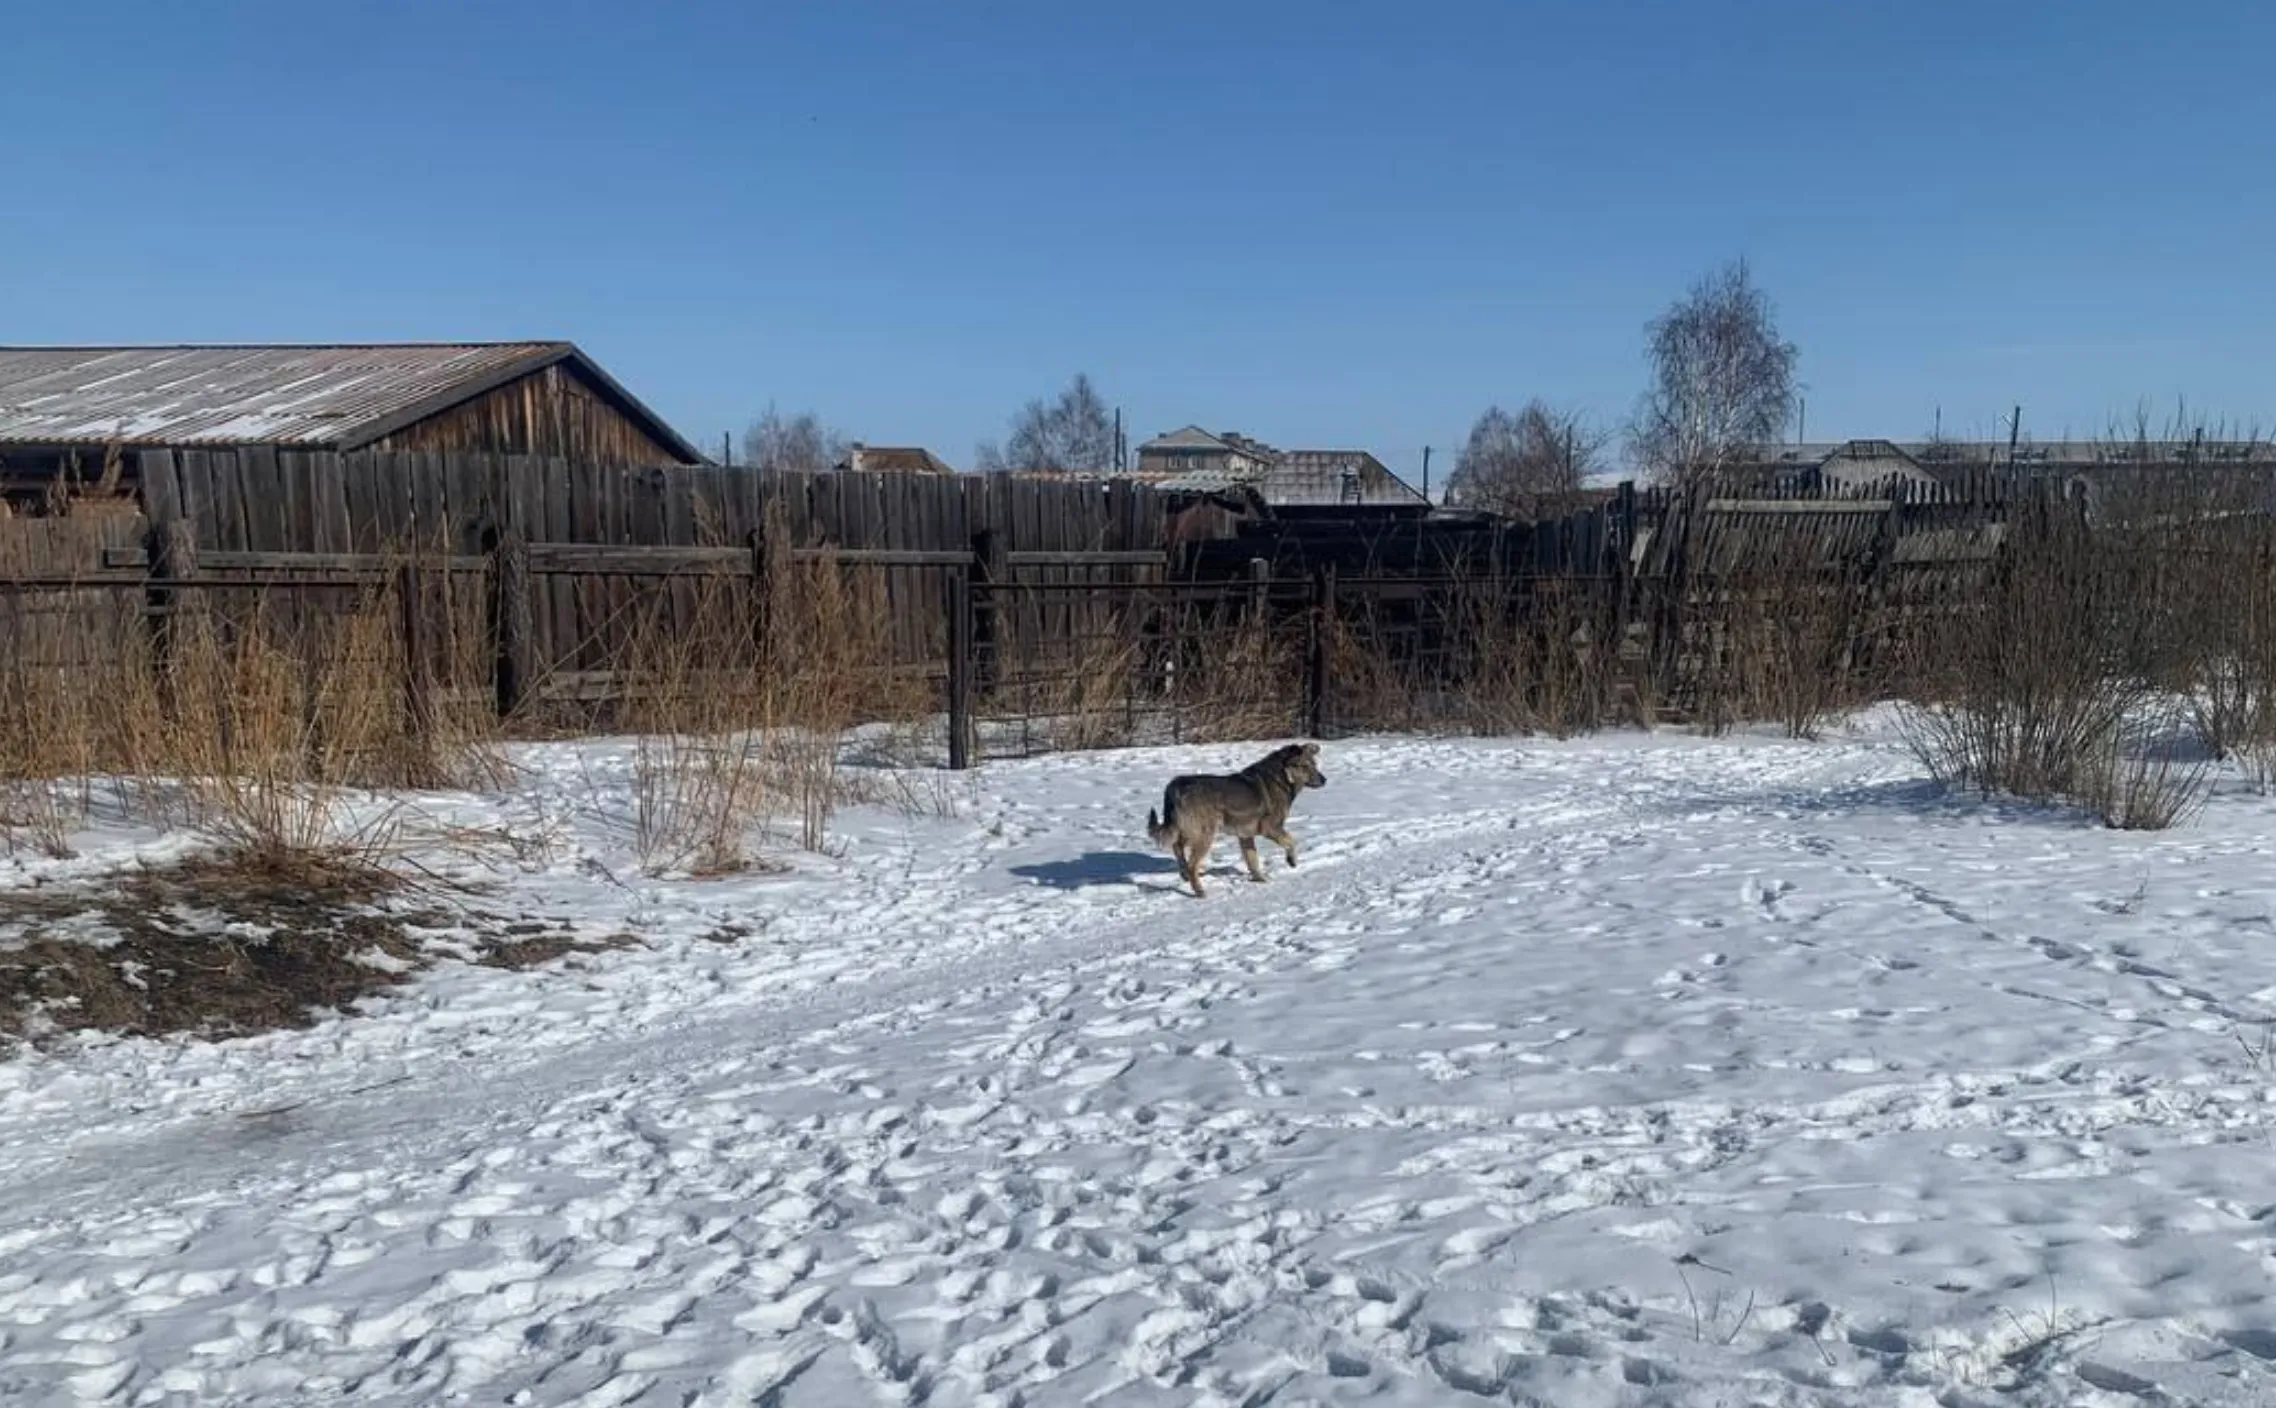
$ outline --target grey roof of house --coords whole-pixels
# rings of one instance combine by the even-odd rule
[[[356,449],[531,372],[565,361],[614,400],[656,440],[694,462],[705,457],[569,342],[550,341],[476,344],[196,345],[121,347],[0,347],[0,444],[105,444],[190,446],[266,444]]]
[[[1218,450],[1235,448],[1224,439],[1197,426],[1191,425],[1156,437],[1139,446],[1140,454],[1151,450],[1208,449]]]

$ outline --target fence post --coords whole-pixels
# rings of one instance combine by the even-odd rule
[[[1261,627],[1265,623],[1269,600],[1270,563],[1265,557],[1257,556],[1250,559],[1248,565],[1249,586],[1248,601],[1249,618],[1252,625]]]
[[[492,566],[494,659],[496,708],[500,717],[513,717],[525,707],[532,684],[531,652],[534,629],[531,596],[531,575],[527,545],[519,529],[508,527],[496,533]]]
[[[947,586],[948,641],[948,765],[951,770],[965,770],[971,766],[972,723],[971,710],[971,666],[972,622],[970,581],[964,568],[950,568]]]
[[[434,723],[432,662],[426,637],[422,573],[414,561],[398,569],[397,577],[402,643],[405,666],[405,700],[414,737],[422,741],[431,739]]]
[[[184,585],[195,579],[198,569],[194,526],[179,516],[163,519],[151,531],[148,553],[146,604],[152,615],[153,656],[159,679],[161,705],[169,718],[177,712],[175,673],[185,641],[186,628],[201,601],[197,589]]]
[[[771,669],[772,656],[774,590],[777,579],[775,558],[776,542],[763,522],[749,534],[753,580],[753,643],[758,665],[762,673]]]
[[[1333,562],[1321,566],[1315,574],[1313,607],[1310,613],[1311,625],[1305,687],[1305,733],[1316,740],[1326,737],[1330,681],[1329,658],[1336,605],[1336,572]]]
[[[1004,641],[1000,587],[1008,586],[1010,578],[1008,551],[1001,534],[986,528],[972,536],[974,582],[977,588],[972,604],[973,687],[982,698],[991,694],[996,687]]]

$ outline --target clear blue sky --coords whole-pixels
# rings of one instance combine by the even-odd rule
[[[1726,3],[1071,3],[602,4],[589,0],[297,0],[287,3],[72,0],[13,13],[0,98],[0,342],[574,338],[690,436],[713,445],[768,404],[810,409],[870,443],[925,443],[962,465],[1019,403],[1087,369],[1140,437],[1193,421],[1290,445],[1364,445],[1411,474],[1424,444],[1454,446],[1484,405],[1539,396],[1623,416],[1643,384],[1642,325],[1714,262],[1748,256],[1801,351],[1811,437],[1924,434],[1939,403],[1947,431],[1987,433],[2015,401],[2031,433],[2094,432],[2142,398],[2268,422],[2276,304],[2276,5],[2116,3]]]

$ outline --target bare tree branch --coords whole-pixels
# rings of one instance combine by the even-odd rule
[[[1771,302],[1753,281],[1745,261],[1736,261],[1707,276],[1650,325],[1648,354],[1654,377],[1632,431],[1636,459],[1659,480],[1680,483],[1717,474],[1743,455],[1778,441],[1795,410],[1797,347],[1778,336]]]
[[[1100,472],[1113,468],[1115,434],[1112,414],[1086,374],[1078,374],[1054,401],[1031,400],[1013,417],[1009,436],[1002,445],[987,441],[977,448],[975,462],[982,470],[1076,470]]]
[[[1572,507],[1576,493],[1598,466],[1609,437],[1576,412],[1555,410],[1536,397],[1513,415],[1494,405],[1478,418],[1448,480],[1447,503],[1534,520],[1558,516]]]
[[[742,439],[741,462],[746,466],[764,470],[817,472],[828,470],[844,461],[849,446],[845,436],[833,428],[826,427],[811,410],[786,417],[771,405],[764,415],[748,427]]]

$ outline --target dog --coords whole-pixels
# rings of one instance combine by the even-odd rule
[[[1172,850],[1182,875],[1197,898],[1206,896],[1201,875],[1220,829],[1236,837],[1252,880],[1262,883],[1267,878],[1259,863],[1255,839],[1261,836],[1281,846],[1288,867],[1297,866],[1298,846],[1285,827],[1293,803],[1302,791],[1327,785],[1318,765],[1317,743],[1286,745],[1233,775],[1179,775],[1166,786],[1159,817],[1150,809],[1146,826],[1153,841]]]

